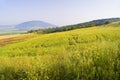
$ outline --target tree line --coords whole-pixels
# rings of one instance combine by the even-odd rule
[[[28,31],[28,33],[38,33],[42,34],[47,33],[51,33],[60,32],[67,31],[75,29],[84,28],[95,26],[105,25],[110,23],[113,22],[120,21],[120,18],[111,18],[107,19],[103,19],[95,20],[83,23],[73,25],[69,25],[61,27],[56,27],[43,29],[33,30]]]

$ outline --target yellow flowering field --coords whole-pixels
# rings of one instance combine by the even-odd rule
[[[79,29],[74,30],[70,31],[62,32],[47,34],[40,35],[21,42],[5,45],[7,46],[1,46],[0,49],[0,80],[119,80],[120,78],[120,27],[119,23],[113,23],[108,25],[104,25],[100,27],[95,27]]]

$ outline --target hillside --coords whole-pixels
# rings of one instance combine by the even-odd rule
[[[1,47],[0,48],[0,73],[1,71],[0,78],[2,80],[20,80],[18,79],[27,80],[119,80],[120,76],[119,72],[120,72],[120,43],[120,24],[119,22],[115,22],[109,24],[95,27],[85,28],[62,32],[47,34],[37,36],[28,40],[22,42],[11,44]]]
[[[113,22],[117,22],[120,21],[120,18],[109,18],[105,19],[100,19],[87,22],[77,24],[64,26],[62,27],[56,27],[44,29],[32,30],[28,32],[30,33],[34,33],[32,32],[39,33],[49,33],[60,32],[72,30],[76,29],[85,28],[96,26],[99,26],[109,24]]]

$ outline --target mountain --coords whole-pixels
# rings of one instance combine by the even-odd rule
[[[26,21],[28,22],[24,22],[16,25],[0,25],[0,35],[4,35],[13,34],[24,33],[30,30],[44,29],[45,28],[55,27],[55,25],[45,22],[41,21]]]
[[[55,27],[55,25],[45,22],[41,21],[26,21],[28,22],[24,22],[20,24],[16,25],[16,27],[15,28],[19,30],[28,30],[26,31],[31,30],[42,29],[40,28],[44,29],[43,28]]]

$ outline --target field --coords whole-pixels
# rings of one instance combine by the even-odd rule
[[[0,36],[0,46],[4,46],[10,44],[15,43],[29,39],[37,36],[38,35],[32,34],[15,34],[13,35],[6,35]]]
[[[0,47],[0,80],[119,80],[120,78],[120,27],[119,23],[111,23],[113,24],[106,25],[99,27],[95,27],[79,29],[74,30],[70,31],[55,33],[47,34],[36,36],[27,40],[25,40],[21,42],[14,43]]]

